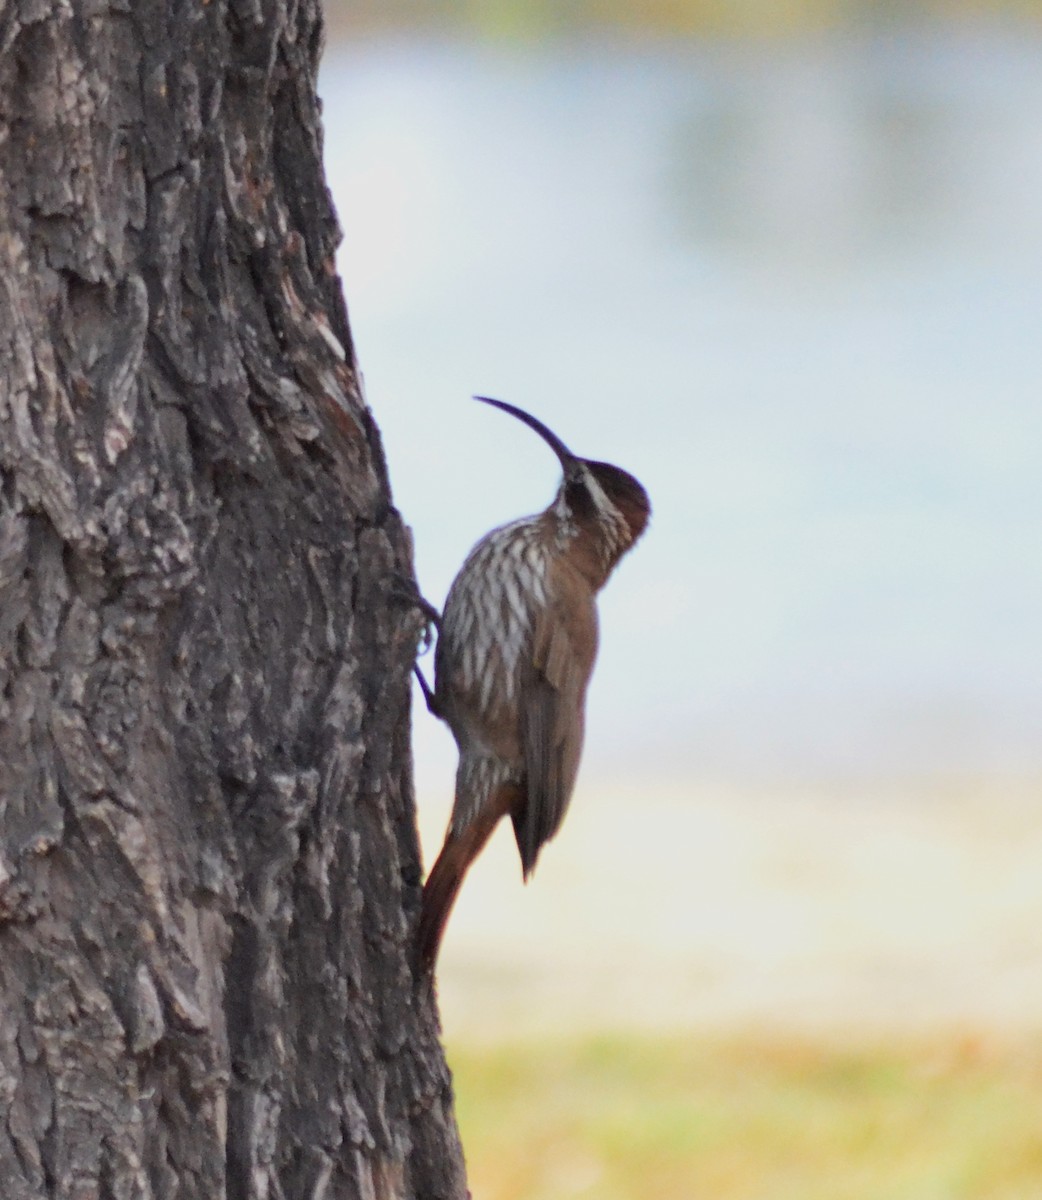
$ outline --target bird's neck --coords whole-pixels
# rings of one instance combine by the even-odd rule
[[[555,553],[566,559],[571,567],[586,580],[595,592],[603,587],[617,563],[632,543],[632,537],[628,525],[618,512],[599,513],[594,516],[576,517],[559,499],[543,516],[542,522],[545,533]]]

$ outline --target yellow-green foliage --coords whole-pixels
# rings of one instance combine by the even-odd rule
[[[458,1109],[474,1200],[561,1200],[588,1196],[603,1200],[1011,1200],[1042,1198],[1042,1039],[999,1048],[978,1037],[850,1047],[760,1037],[719,1040],[622,1037],[493,1047],[452,1046]]]
[[[645,0],[639,5],[627,0],[327,0],[324,10],[335,28],[368,27],[413,27],[475,30],[492,37],[532,39],[597,30],[620,30],[643,34],[680,35],[717,34],[763,36],[800,34],[868,24],[875,28],[906,19],[972,17],[1006,14],[1038,20],[1040,0],[794,0]]]

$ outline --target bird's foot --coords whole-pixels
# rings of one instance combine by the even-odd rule
[[[415,580],[411,576],[395,573],[392,578],[390,591],[392,598],[419,611],[425,619],[421,637],[419,653],[424,654],[429,650],[433,642],[432,627],[436,632],[441,630],[441,615],[437,608],[423,597]]]
[[[418,664],[414,665],[414,672],[424,697],[429,712],[436,717],[442,719],[442,714],[434,693],[426,679]]]

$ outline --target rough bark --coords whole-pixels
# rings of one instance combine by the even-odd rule
[[[420,872],[411,787],[407,685],[420,622],[395,596],[397,577],[412,575],[408,534],[392,505],[377,430],[362,398],[333,256],[338,232],[320,169],[321,133],[314,88],[321,29],[315,0],[11,0],[0,8],[0,1195],[9,1200],[463,1197],[467,1189],[430,996],[415,996],[409,959]]]

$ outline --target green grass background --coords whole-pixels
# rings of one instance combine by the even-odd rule
[[[1001,1043],[989,1036],[960,1033],[937,1038],[856,1044],[765,1036],[602,1036],[497,1045],[450,1045],[460,1123],[474,1200],[560,1200],[589,1196],[604,1200],[945,1200],[1040,1200],[1042,1196],[1042,1036]]]

